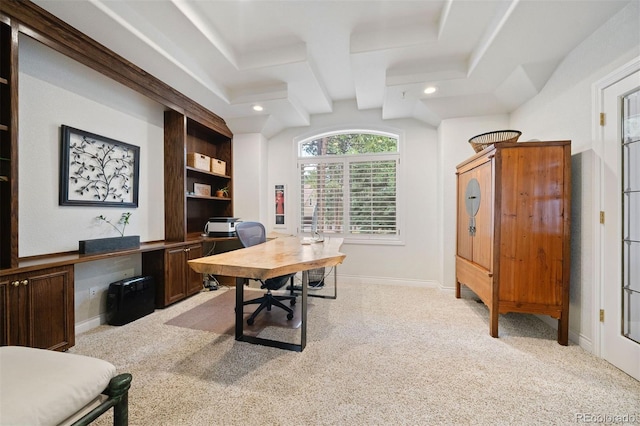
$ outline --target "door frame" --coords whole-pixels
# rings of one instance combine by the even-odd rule
[[[592,204],[593,208],[592,215],[594,219],[593,230],[593,251],[594,255],[593,272],[594,281],[593,286],[593,304],[592,309],[593,329],[592,354],[602,358],[602,335],[599,314],[604,297],[604,227],[599,221],[600,211],[604,211],[604,195],[603,191],[604,163],[601,159],[604,153],[604,127],[600,125],[600,114],[604,109],[604,92],[607,88],[640,70],[640,55],[593,84],[592,120],[592,148],[594,155]]]

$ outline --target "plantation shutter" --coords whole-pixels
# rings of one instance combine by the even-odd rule
[[[345,220],[344,213],[344,164],[340,162],[315,162],[313,163],[302,163],[300,168],[301,174],[301,208],[300,215],[302,232],[310,232],[314,206],[318,203],[318,233],[343,233]]]
[[[310,232],[314,206],[318,203],[318,232],[325,233],[350,234],[355,236],[378,235],[398,235],[397,216],[397,187],[396,183],[397,167],[397,159],[354,161],[342,160],[335,161],[301,163],[301,195],[300,226],[302,232]],[[348,182],[346,189],[344,181]]]
[[[349,234],[362,234],[391,235],[397,234],[397,222],[396,201],[397,197],[396,186],[396,160],[379,160],[375,161],[354,161],[349,163]]]

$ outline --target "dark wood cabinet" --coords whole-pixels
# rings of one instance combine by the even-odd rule
[[[201,291],[203,287],[203,280],[202,275],[196,272],[188,265],[187,261],[190,260],[199,258],[203,256],[202,244],[195,245],[190,245],[186,253],[186,257],[182,264],[186,270],[185,277],[186,285],[186,289],[187,297],[197,293]]]
[[[156,283],[156,306],[160,308],[167,306],[199,292],[203,286],[202,276],[191,269],[186,261],[197,258],[202,257],[202,243],[190,243],[161,250],[143,253],[143,274],[153,276]]]
[[[569,284],[570,262],[570,222],[571,162],[570,141],[495,144],[457,166],[457,201],[456,297],[460,297],[460,284],[470,287],[489,309],[491,336],[498,337],[498,316],[503,313],[515,312],[548,315],[558,320],[558,343],[568,345]]]
[[[164,154],[165,180],[164,184],[165,206],[165,242],[191,242],[202,239],[204,228],[210,217],[233,217],[232,160],[232,141],[230,136],[219,132],[181,113],[171,110],[164,113]],[[157,285],[157,307],[163,307],[183,299],[200,291],[203,284],[202,276],[194,272],[187,264],[187,260],[202,257],[202,244],[196,243],[165,250],[162,260],[165,270],[163,282]],[[208,171],[188,165],[188,153],[196,153],[225,162],[225,171]],[[196,183],[210,187],[210,195],[196,194],[195,187]],[[159,266],[159,257],[155,255],[154,264],[155,274],[160,274]],[[228,192],[223,196],[216,196],[215,191],[224,187]],[[148,254],[146,258],[151,259],[154,255]]]
[[[164,136],[165,195],[165,241],[186,241],[199,238],[203,232],[205,225],[210,217],[229,217],[233,216],[232,189],[232,143],[231,138],[175,111],[165,111]],[[187,166],[187,153],[197,153],[226,162],[225,173],[216,173]],[[212,195],[195,195],[194,184],[209,185]],[[229,193],[222,197],[215,196],[215,190],[227,187]]]
[[[56,350],[66,350],[75,344],[73,266],[60,267],[44,269],[28,273],[0,277],[0,301],[2,309],[0,313],[0,345],[17,345]]]

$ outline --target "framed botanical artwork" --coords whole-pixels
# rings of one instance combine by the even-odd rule
[[[207,196],[207,197],[211,196],[211,185],[204,184],[198,183],[194,183],[194,194],[198,196]]]
[[[286,190],[285,185],[275,185],[275,220],[274,227],[279,228],[285,228],[285,196]]]
[[[59,187],[59,205],[76,206],[87,206],[98,205],[106,207],[138,207],[138,201],[140,148],[136,146],[68,126],[62,124],[61,131],[60,176]]]

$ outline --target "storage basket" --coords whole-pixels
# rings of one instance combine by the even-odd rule
[[[212,172],[217,174],[224,175],[226,174],[226,162],[215,158],[211,158],[211,163],[210,167]]]
[[[194,152],[187,152],[187,166],[207,171],[210,171],[210,162],[211,158],[208,156],[200,153]]]
[[[480,152],[487,147],[496,143],[513,143],[517,141],[521,134],[521,132],[516,130],[501,130],[484,133],[473,137],[468,141],[476,152]]]

